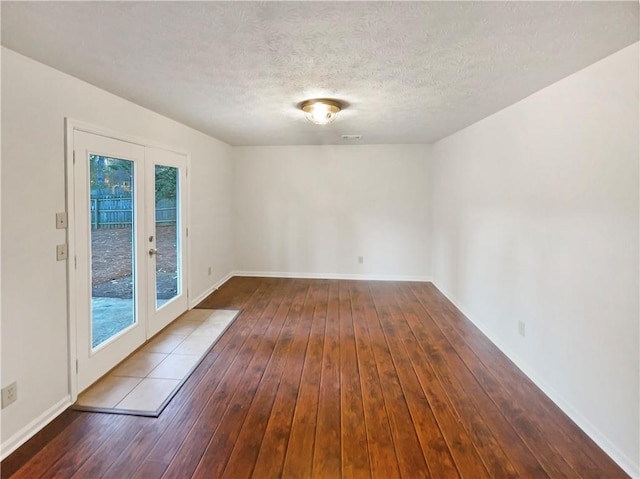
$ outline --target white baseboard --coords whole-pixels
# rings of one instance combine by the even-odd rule
[[[189,305],[189,309],[193,309],[195,307],[207,297],[219,288],[230,279],[234,276],[234,273],[229,273],[218,281],[204,292],[194,299],[190,300]]]
[[[244,271],[234,271],[232,276],[251,277],[289,278],[310,279],[331,279],[354,280],[379,281],[403,281],[430,282],[431,278],[427,276],[388,275],[349,274],[335,273],[311,273],[289,272]]]
[[[3,460],[42,429],[63,412],[72,404],[69,396],[67,396],[48,409],[0,445],[0,460]]]
[[[635,463],[623,453],[567,400],[545,381],[541,377],[531,366],[509,348],[489,329],[481,322],[476,320],[452,294],[444,289],[434,281],[432,281],[438,290],[452,303],[499,349],[553,402],[609,456],[616,463],[628,474],[635,479],[640,479],[640,464]]]

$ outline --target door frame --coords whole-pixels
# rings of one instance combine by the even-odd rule
[[[66,208],[67,218],[66,239],[68,247],[67,277],[68,377],[68,385],[71,402],[75,402],[79,393],[77,377],[78,358],[77,349],[77,334],[78,314],[76,309],[77,301],[78,276],[75,266],[75,260],[77,253],[77,246],[74,233],[76,226],[74,164],[74,131],[81,131],[139,145],[139,146],[163,149],[186,156],[186,202],[184,214],[184,221],[187,233],[183,254],[186,259],[185,263],[187,267],[186,277],[187,297],[187,308],[190,309],[189,295],[191,282],[190,254],[191,248],[191,236],[189,232],[191,228],[190,212],[191,208],[190,179],[191,157],[189,152],[181,148],[118,132],[65,116],[64,122],[65,136],[65,152]]]

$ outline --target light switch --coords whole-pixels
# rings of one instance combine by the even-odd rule
[[[67,221],[67,213],[65,212],[58,212],[60,213],[56,213],[56,228],[59,229],[66,229],[68,224]]]
[[[57,259],[58,261],[62,261],[67,260],[68,255],[67,244],[59,244],[61,245],[57,245],[56,249]]]

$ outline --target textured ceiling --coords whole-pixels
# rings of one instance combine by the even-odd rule
[[[638,40],[638,2],[141,2],[2,2],[2,45],[234,145],[303,144],[344,143],[341,134],[363,134],[359,143],[429,143],[451,134]],[[334,123],[323,127],[309,123],[295,105],[311,97],[334,97],[350,104]]]

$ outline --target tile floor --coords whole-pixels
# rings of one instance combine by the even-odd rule
[[[214,343],[238,314],[239,310],[215,310],[195,309],[185,313],[96,383],[79,395],[76,406],[80,409],[133,414],[158,415],[170,396],[175,393],[180,386]]]

